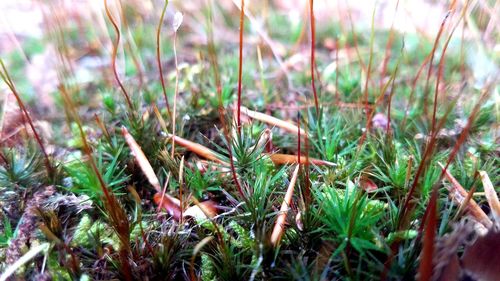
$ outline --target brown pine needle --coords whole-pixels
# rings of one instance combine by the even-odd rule
[[[486,228],[490,228],[492,226],[492,222],[489,218],[474,200],[470,199],[468,206],[469,213],[479,222],[485,226]],[[450,191],[456,195],[452,197],[456,200],[459,205],[464,201],[459,198],[467,198],[468,193],[454,177],[446,169],[444,174],[447,179],[452,185],[452,189]],[[444,166],[439,162],[440,167],[444,170]]]
[[[262,155],[268,155],[274,164],[278,165],[291,164],[298,164],[300,160],[300,164],[312,164],[320,166],[335,166],[336,164],[328,161],[312,158],[308,158],[304,156],[300,157],[296,155],[282,154],[277,153],[273,154],[268,154],[266,153]],[[206,159],[225,165],[229,165],[229,164],[219,159],[216,153],[210,149],[204,146],[199,144],[171,134],[167,134],[167,137],[175,138],[175,142],[181,146],[198,155]]]
[[[300,164],[313,164],[319,166],[334,166],[337,164],[327,161],[313,158],[309,158],[305,156],[301,156],[299,161],[299,157],[296,155],[282,154],[277,153],[273,154],[268,154],[274,164],[280,165],[287,164],[298,164],[300,160]]]
[[[223,164],[228,165],[228,164],[218,158],[215,152],[208,148],[204,146],[199,144],[171,134],[167,134],[167,137],[173,138],[178,145],[182,146],[192,152],[206,159],[217,162]]]
[[[500,202],[498,196],[488,175],[485,171],[479,171],[479,172],[485,193],[486,198],[493,214],[496,221],[499,222],[500,220]]]
[[[297,134],[299,128],[298,126],[286,121],[277,118],[266,114],[255,111],[253,111],[243,106],[241,106],[241,112],[249,117],[253,119],[255,119],[273,126],[275,126],[292,133]],[[306,132],[302,129],[300,129],[300,133],[302,136],[306,136]]]
[[[286,218],[292,198],[296,181],[298,176],[300,165],[297,165],[294,171],[287,190],[277,218],[275,224],[271,237],[271,243],[276,247],[280,242],[282,236],[285,229],[285,224]]]
[[[163,206],[167,206],[166,209],[168,213],[178,219],[181,217],[180,202],[178,199],[166,193],[162,194],[162,189],[158,179],[151,165],[142,150],[133,137],[128,131],[125,127],[122,127],[122,133],[126,141],[142,171],[150,183],[155,189],[160,196],[162,196]]]

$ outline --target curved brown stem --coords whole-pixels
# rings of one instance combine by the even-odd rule
[[[112,65],[112,69],[115,79],[117,82],[126,100],[128,106],[131,111],[133,112],[133,105],[129,95],[123,85],[119,77],[116,67],[116,61],[118,45],[119,45],[121,36],[120,35],[120,31],[117,24],[110,11],[107,2],[107,0],[104,0],[104,5],[106,14],[112,25],[115,31],[116,37],[116,39],[113,45],[111,61]]]

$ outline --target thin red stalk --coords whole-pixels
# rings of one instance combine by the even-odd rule
[[[432,122],[431,139],[427,146],[421,163],[417,171],[417,174],[403,206],[403,209],[401,218],[404,218],[412,196],[417,184],[418,179],[420,175],[423,171],[423,164],[426,159],[427,155],[431,153],[437,134],[445,121],[449,111],[445,115],[442,119],[438,128],[435,128],[435,117],[437,101],[438,87],[443,65],[444,58],[444,54],[454,30],[459,25],[457,24],[453,29],[445,44],[444,50],[439,65],[440,67],[436,85],[436,89],[434,103],[434,109]],[[451,162],[453,160],[461,145],[465,140],[468,134],[469,127],[470,127],[472,122],[475,117],[476,113],[479,108],[481,103],[479,101],[475,106],[468,120],[466,127],[464,128],[451,153],[445,168],[440,175],[440,180],[444,175],[446,169]],[[480,97],[480,101],[484,99],[487,94],[488,90],[485,90]],[[442,23],[438,37],[440,37],[441,32],[443,28],[446,18],[445,18]],[[432,65],[432,59],[435,51],[436,43],[431,54],[431,60],[430,64]],[[465,13],[468,4],[468,2],[462,13],[462,18]],[[450,12],[448,12],[447,17],[449,16]],[[439,41],[437,37],[436,42]]]
[[[433,241],[435,233],[435,225],[433,232],[429,234],[429,226],[432,221],[436,219],[436,211],[435,207],[438,191],[438,187],[437,185],[445,175],[449,166],[454,159],[460,148],[467,138],[470,128],[482,104],[488,95],[489,90],[485,90],[473,109],[469,117],[466,125],[451,152],[446,164],[442,169],[438,180],[433,187],[432,195],[430,201],[429,206],[426,210],[423,216],[423,222],[429,219],[427,226],[426,232],[424,235],[424,241],[423,258],[419,269],[420,275],[420,280],[430,280],[430,275],[432,272],[432,267]],[[419,236],[422,230],[422,225],[419,230]]]
[[[480,108],[483,104],[483,103],[486,99],[488,97],[489,89],[485,89],[481,95],[481,96],[476,104],[473,109],[469,117],[465,127],[463,129],[452,150],[445,166],[441,173],[439,178],[442,179],[445,174],[448,167],[452,161],[453,161],[461,146],[465,141],[467,137],[473,122]]]
[[[426,145],[423,155],[416,172],[414,179],[410,188],[408,192],[402,208],[400,214],[400,218],[398,223],[400,230],[403,223],[404,224],[406,220],[406,216],[409,208],[411,199],[413,199],[413,195],[417,188],[420,177],[423,173],[427,165],[429,159],[434,149],[434,145],[437,139],[437,133],[442,127],[446,121],[448,115],[456,102],[457,98],[449,105],[448,109],[438,125],[436,132],[431,135],[429,140]]]
[[[395,79],[392,79],[390,95],[389,97],[387,111],[387,116],[388,118],[386,130],[386,135],[389,136],[391,131],[391,110],[392,100],[394,93],[395,88],[394,83],[395,85]],[[398,72],[399,64],[398,64],[395,71],[396,73]]]
[[[51,17],[53,18],[55,23],[53,27],[53,31],[49,30],[49,26],[47,23],[47,33],[54,38],[50,38],[55,41],[57,47],[59,60],[63,67],[62,71],[63,75],[59,74],[60,81],[65,81],[64,77],[69,76],[74,77],[74,69],[70,59],[69,50],[68,46],[66,43],[64,28],[63,27],[66,22],[62,19],[57,12],[57,8],[52,5],[49,6]],[[51,21],[47,19],[48,15],[45,12],[43,13],[44,21],[48,23]],[[45,11],[44,9],[41,11]]]
[[[361,137],[358,146],[358,154],[361,150],[361,148],[368,134],[371,127],[371,122],[375,113],[375,109],[383,99],[385,93],[389,84],[393,84],[394,80],[395,80],[400,61],[402,57],[402,55],[398,58],[396,71],[394,71],[391,75],[390,80],[386,83],[384,85],[373,106],[369,112],[367,112],[367,119],[365,127],[366,128]]]
[[[297,114],[297,127],[299,128],[297,131],[297,158],[298,164],[300,167],[301,159],[301,136],[300,131],[301,133],[300,127],[300,123],[301,115],[299,111]]]
[[[311,85],[314,97],[316,112],[316,113],[319,117],[319,105],[317,92],[315,84],[315,42],[316,38],[315,29],[315,23],[314,10],[313,8],[314,4],[314,0],[309,0],[310,23],[311,41],[310,60],[311,81]]]
[[[433,269],[433,265],[434,249],[436,232],[437,224],[437,204],[438,194],[437,189],[434,189],[428,206],[425,210],[428,210],[429,215],[426,220],[427,222],[424,236],[422,253],[421,255],[419,269],[419,280],[426,281],[431,280]]]
[[[467,20],[464,17],[462,30],[461,37],[460,56],[460,72],[462,76],[462,81],[466,81],[466,65],[464,64],[465,54],[464,41],[465,43],[465,32],[467,24]]]
[[[424,89],[424,93],[423,107],[425,116],[427,116],[428,97],[429,85],[429,81],[431,76],[432,70],[432,66],[434,58],[434,55],[441,36],[444,30],[444,28],[445,24],[451,13],[451,11],[448,11],[443,20],[441,23],[438,33],[434,42],[434,44],[430,54],[430,60],[427,75],[426,81]]]
[[[137,72],[137,76],[139,77],[139,88],[143,88],[142,87],[144,83],[144,76],[143,71],[141,66],[140,55],[136,54],[133,47],[132,43],[134,39],[132,35],[128,32],[127,34],[129,35],[129,40],[126,40],[125,42]],[[122,19],[124,26],[126,30],[130,30],[128,22],[126,17],[121,12],[122,16],[121,19]],[[119,1],[120,8],[120,12],[123,11],[123,6],[121,1]]]
[[[30,116],[28,111],[21,98],[19,93],[16,88],[2,60],[0,59],[1,70],[0,73],[0,77],[7,85],[16,98],[18,105],[23,113],[34,135],[36,141],[40,147],[41,150],[44,157],[45,165],[49,176],[53,176],[53,167],[50,160],[44,144],[43,143],[42,139],[35,128],[33,121]]]
[[[173,115],[171,116],[172,122],[172,134],[175,135],[176,133],[176,115],[177,101],[179,82],[179,73],[178,62],[176,45],[177,37],[177,30],[175,30],[174,35],[173,46],[175,65],[176,72],[175,87],[174,96],[173,111]],[[174,157],[175,147],[175,138],[172,138],[172,143],[171,156]]]
[[[362,59],[359,49],[359,47],[357,35],[355,31],[354,24],[351,13],[350,9],[348,7],[347,11],[352,34],[353,38],[353,42],[357,57],[360,64],[361,68],[364,72],[368,72],[366,70],[366,67]],[[347,4],[348,4],[347,0],[346,3]],[[348,51],[347,54],[349,54]],[[347,41],[346,44],[347,46]]]
[[[243,54],[243,43],[244,21],[244,0],[241,0],[240,19],[239,41],[239,60],[238,81],[238,91],[237,112],[237,128],[239,133],[241,133],[241,100],[242,80],[242,76]]]
[[[218,99],[218,108],[220,120],[223,125],[223,129],[226,130],[225,122],[224,111],[222,96],[222,88],[219,69],[218,66],[218,61],[213,36],[213,19],[211,7],[211,2],[208,4],[209,8],[209,16],[207,26],[208,26],[207,31],[207,41],[209,57],[211,64],[213,70],[216,88],[216,91]]]
[[[336,74],[335,81],[335,102],[338,103],[340,102],[339,91],[338,87],[339,87],[338,79],[339,73],[339,59],[338,55],[339,51],[339,40],[337,36],[335,44],[336,51],[335,49],[335,59],[336,63],[335,76]]]
[[[163,71],[161,60],[160,44],[161,42],[160,38],[161,30],[162,25],[167,6],[169,2],[170,1],[166,0],[161,14],[159,23],[157,28],[156,39],[156,58],[158,66],[159,72],[159,78],[160,80],[165,101],[167,110],[170,117],[172,116],[170,109],[169,101],[168,100],[166,88],[164,80]]]
[[[126,100],[129,110],[133,111],[133,105],[131,100],[119,77],[116,66],[116,60],[118,48],[120,41],[120,31],[116,22],[111,13],[107,4],[107,0],[104,0],[105,11],[115,31],[116,37],[116,39],[113,45],[111,61],[113,74],[114,74],[115,79],[119,86]]]
[[[107,186],[92,156],[91,149],[87,141],[85,133],[81,125],[81,121],[75,109],[72,101],[64,86],[60,86],[59,89],[64,101],[68,105],[64,108],[68,111],[68,115],[75,120],[82,140],[83,150],[88,155],[89,162],[97,177],[104,195],[108,202],[112,202],[111,195],[108,190]]]
[[[9,162],[2,152],[0,150],[0,159],[4,162],[6,166],[9,166],[10,165]]]
[[[435,89],[434,102],[433,107],[432,124],[431,129],[434,130],[435,128],[436,117],[437,107],[437,98],[438,98],[440,82],[443,75],[444,68],[445,62],[445,55],[450,42],[453,35],[456,29],[459,25],[459,22],[457,22],[452,29],[445,43],[441,56],[439,63],[438,72]],[[470,1],[467,1],[465,6],[462,11],[461,16],[459,20],[464,16],[468,6],[469,2]]]
[[[183,185],[184,179],[183,181],[184,174],[183,176],[184,170],[184,156],[182,156],[179,169],[179,194],[180,214],[180,218],[179,218],[181,226],[183,224],[183,220],[184,204],[185,203],[183,199]]]
[[[411,104],[412,106],[414,94],[416,89],[416,87],[418,80],[424,69],[426,64],[428,63],[430,59],[432,54],[429,54],[426,58],[423,63],[420,67],[415,77],[412,82],[412,86],[410,94],[407,105],[406,104],[404,115],[405,113],[402,123],[402,128],[404,128],[405,127],[408,114],[408,111]]]
[[[372,14],[371,30],[370,43],[369,59],[366,76],[366,79],[364,87],[364,95],[365,109],[367,117],[370,113],[369,114],[368,97],[368,84],[370,80],[371,71],[373,59],[373,55],[374,35],[374,23],[375,13],[375,9],[374,7]],[[367,122],[366,128],[365,132],[370,131],[369,130],[371,126],[371,122]]]
[[[130,253],[130,230],[128,221],[123,209],[119,204],[117,200],[112,193],[109,192],[106,184],[92,156],[91,149],[87,141],[85,133],[82,127],[80,119],[68,94],[63,86],[60,86],[60,91],[66,105],[64,110],[67,110],[69,116],[73,117],[80,133],[83,145],[83,149],[89,160],[91,167],[97,178],[104,195],[106,208],[110,217],[110,221],[116,233],[118,234],[120,242],[119,256],[121,264],[120,270],[125,280],[132,280],[132,275],[129,261]]]
[[[106,140],[110,143],[112,143],[112,140],[108,130],[107,129],[105,125],[102,120],[101,120],[97,114],[94,115],[97,125],[101,128],[102,132],[106,138]]]
[[[304,24],[301,26],[300,33],[297,38],[297,39],[289,52],[293,54],[298,52],[300,47],[301,47],[302,43],[304,40],[306,33],[306,24]],[[304,18],[308,16],[308,10],[306,6],[303,11],[300,12],[303,12],[303,16]]]
[[[463,130],[462,131],[451,152],[447,162],[445,166],[440,175],[438,182],[442,179],[446,172],[449,165],[453,161],[461,146],[465,141],[468,135],[471,126],[481,106],[487,97],[489,92],[489,88],[483,89],[483,91],[479,100],[474,107]],[[418,179],[422,171],[423,171],[422,162],[425,161],[429,152],[434,145],[438,130],[435,131],[431,137],[431,140],[424,154],[421,164],[418,169],[412,187],[409,192],[402,210],[402,215],[404,215],[410,201],[415,190]],[[447,113],[441,121],[438,128],[441,128],[443,123],[447,116]]]
[[[237,187],[238,191],[243,198],[246,199],[246,196],[240,183],[237,177],[236,169],[235,168],[231,145],[228,142],[228,148],[230,160],[230,167],[233,180],[235,183]],[[227,140],[227,135],[226,138]]]
[[[152,257],[154,255],[154,251],[151,245],[148,241],[143,226],[143,220],[142,209],[139,207],[137,210],[137,220],[141,234],[141,236],[146,247],[145,247],[148,252]],[[141,199],[135,188],[133,186],[129,186],[128,189],[135,202],[137,205],[135,206],[140,206],[141,202]],[[145,251],[141,252],[144,256],[145,252]]]
[[[308,126],[305,126],[306,133],[305,138],[305,155],[306,159],[305,170],[305,206],[307,209],[310,204],[311,200],[310,183],[310,172],[309,143],[308,134],[307,129],[308,131]]]
[[[394,37],[394,17],[393,17],[390,28],[388,40],[386,44],[385,51],[384,59],[382,64],[380,84],[380,88],[382,89],[384,83],[383,82],[387,68],[387,66],[389,59],[391,55],[391,49]],[[395,14],[396,16],[397,12],[399,4],[399,0],[398,0],[396,4],[395,10]]]
[[[234,163],[233,155],[231,145],[231,139],[229,135],[229,129],[226,123],[225,115],[225,111],[223,103],[222,94],[222,88],[218,63],[217,55],[213,38],[213,18],[211,5],[211,1],[209,4],[209,12],[208,35],[207,37],[208,41],[208,50],[211,63],[213,69],[214,77],[216,85],[216,90],[218,98],[218,107],[220,122],[221,122],[224,136],[228,145],[228,151],[230,162],[231,175],[237,187],[238,191],[243,198],[247,198],[238,179]],[[241,10],[243,12],[243,6]],[[240,106],[237,107],[240,109]]]

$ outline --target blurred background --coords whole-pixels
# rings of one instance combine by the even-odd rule
[[[446,18],[440,45],[453,32],[447,51],[447,82],[441,85],[449,92],[459,91],[464,80],[478,89],[497,75],[500,49],[499,32],[500,1],[468,1],[469,6],[460,22],[465,1],[356,1],[318,0],[313,4],[316,15],[317,49],[316,62],[323,94],[340,92],[342,102],[357,102],[360,95],[368,59],[373,59],[373,76],[380,80],[369,85],[377,87],[388,79],[400,53],[404,62],[412,67],[402,69],[396,83],[409,84],[430,52],[441,25]],[[20,93],[39,119],[51,122],[61,121],[63,117],[57,87],[62,84],[75,86],[74,97],[85,113],[91,111],[117,89],[110,67],[112,46],[116,34],[105,12],[104,1],[96,0],[18,0],[14,1],[2,0],[0,4],[0,53]],[[309,27],[308,0],[254,0],[246,2],[246,12],[244,42],[244,83],[245,99],[256,106],[285,106],[310,100],[309,69],[310,36]],[[170,1],[162,26],[160,38],[160,49],[169,96],[173,95],[175,72],[173,50],[173,19],[176,12],[183,13],[183,21],[178,31],[177,50],[181,73],[180,84],[181,97],[190,97],[183,102],[194,109],[205,108],[214,94],[213,87],[204,87],[212,81],[207,75],[210,71],[207,49],[207,33],[212,28],[224,85],[232,92],[236,84],[238,56],[239,1],[194,0],[190,1]],[[145,103],[156,101],[162,104],[156,59],[156,34],[164,1],[148,0],[108,0],[109,9],[121,32],[117,61],[117,70],[126,87],[135,95],[142,96]],[[403,101],[408,98],[405,89],[394,97],[401,96]],[[335,80],[339,68],[348,73]],[[369,49],[373,26],[374,50]],[[9,95],[1,94],[0,98],[7,104]],[[0,89],[3,93],[8,93],[6,85],[2,83]],[[440,52],[438,48],[434,62],[438,63]],[[370,97],[376,97],[375,91],[370,90]]]

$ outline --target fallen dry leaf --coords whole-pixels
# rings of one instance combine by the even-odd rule
[[[171,134],[167,134],[167,137],[172,138],[174,139],[175,143],[180,145],[192,152],[206,159],[217,162],[223,164],[228,165],[228,164],[218,158],[215,152],[208,148],[204,146],[199,144]]]
[[[291,123],[277,118],[266,114],[255,111],[253,111],[245,107],[241,106],[241,113],[242,113],[249,117],[253,119],[255,119],[273,126],[275,126],[292,133],[297,134],[299,129],[297,125]],[[302,129],[300,129],[300,134],[303,136],[307,136],[306,132]]]
[[[150,183],[155,189],[157,192],[154,197],[154,199],[157,204],[161,204],[163,208],[165,208],[170,215],[179,220],[181,212],[180,201],[176,198],[164,192],[162,193],[162,189],[160,185],[159,181],[151,165],[140,147],[132,136],[125,127],[122,127],[122,133],[131,151],[142,171]],[[157,194],[159,196],[157,199]]]
[[[500,221],[500,203],[496,192],[490,179],[489,178],[488,174],[484,171],[479,171],[480,176],[482,181],[486,197],[492,213],[495,220],[498,224]]]
[[[200,156],[213,161],[229,166],[229,164],[219,159],[214,151],[204,146],[177,136],[169,134],[166,136],[174,138],[176,143],[182,146]],[[264,155],[268,155],[274,164],[280,165],[287,164],[298,164],[298,158],[296,155],[282,154],[277,153],[271,154],[264,153]],[[335,166],[337,164],[327,161],[313,158],[309,158],[309,163],[320,166],[323,165],[331,166]],[[300,156],[300,164],[305,164],[308,162],[306,156]]]
[[[267,154],[273,162],[273,163],[278,165],[289,164],[298,164],[299,159],[297,155],[282,154],[276,153],[274,154]],[[309,159],[309,163],[312,164],[320,166],[323,165],[331,166],[335,166],[336,164],[328,161],[312,158],[308,158],[308,160],[306,156],[301,156],[300,159],[300,164],[307,164]]]
[[[452,188],[448,188],[453,195],[453,199],[460,205],[463,201],[467,197],[468,193],[454,177],[450,174],[448,170],[445,170],[445,176],[451,184]],[[472,216],[480,223],[483,224],[486,228],[490,228],[493,224],[489,218],[473,199],[470,199],[467,209]],[[444,170],[444,166],[439,162],[440,167]]]
[[[296,181],[298,176],[300,165],[297,165],[294,171],[291,179],[281,206],[280,211],[276,220],[275,225],[273,231],[271,235],[271,243],[274,247],[278,245],[285,229],[285,224],[286,218],[292,198]]]
[[[367,192],[373,192],[377,190],[378,188],[378,186],[369,178],[365,175],[359,178],[359,182],[358,182],[361,188]]]

